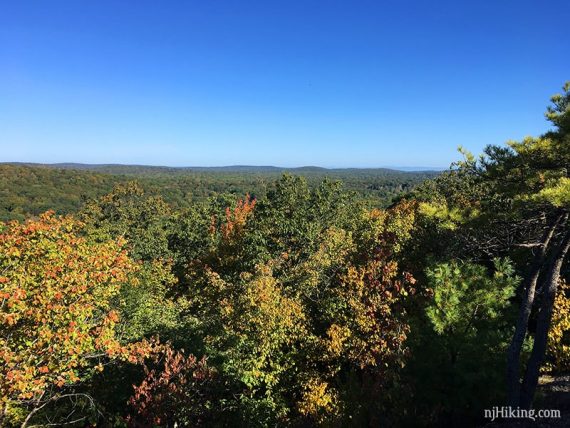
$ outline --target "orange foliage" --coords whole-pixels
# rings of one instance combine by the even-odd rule
[[[225,222],[220,226],[220,231],[224,240],[228,241],[232,238],[241,234],[244,228],[248,218],[252,214],[257,200],[251,198],[248,193],[244,199],[240,199],[234,209],[226,208],[225,217],[226,215]]]
[[[0,237],[0,269],[2,273],[0,290],[0,408],[12,401],[31,401],[39,399],[50,388],[76,383],[87,375],[102,358],[119,358],[138,361],[152,351],[153,343],[122,345],[114,332],[120,316],[111,308],[110,301],[137,268],[129,258],[121,242],[90,243],[78,233],[82,225],[71,218],[57,218],[50,211],[39,218],[25,223],[12,222],[4,225]]]

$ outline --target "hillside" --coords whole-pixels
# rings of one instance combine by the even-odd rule
[[[327,168],[315,166],[305,166],[289,168],[267,165],[263,166],[247,165],[212,166],[208,167],[198,166],[171,167],[167,166],[119,164],[95,164],[73,163],[57,163],[51,164],[20,162],[0,162],[0,165],[7,165],[51,168],[71,170],[81,170],[118,175],[187,175],[195,173],[234,173],[265,174],[272,173],[280,175],[284,173],[310,175],[345,176],[387,176],[417,174],[426,174],[432,176],[440,170],[421,167],[415,168]]]
[[[346,190],[356,192],[374,206],[387,206],[396,196],[408,191],[426,179],[435,176],[437,172],[405,172],[387,169],[329,169],[314,167],[305,167],[289,169],[269,166],[187,167],[178,168],[155,166],[119,165],[57,164],[0,163],[0,220],[21,219],[52,209],[59,213],[70,213],[78,210],[85,201],[110,192],[115,184],[136,179],[147,192],[161,195],[168,203],[177,208],[187,207],[194,201],[200,201],[220,193],[226,193],[241,196],[247,193],[258,196],[264,196],[268,188],[284,173],[304,176],[312,188],[325,178],[342,181]]]

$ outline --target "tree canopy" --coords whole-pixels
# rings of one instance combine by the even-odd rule
[[[566,373],[569,367],[570,301],[567,256],[570,245],[570,136],[570,83],[545,112],[553,127],[542,135],[487,148],[477,157],[462,149],[463,159],[435,177],[372,177],[363,172],[343,181],[333,176],[265,171],[268,175],[240,175],[233,171],[206,175],[203,171],[129,170],[76,171],[3,165],[3,177],[16,177],[2,201],[5,219],[0,225],[0,426],[290,426],[484,426],[484,409],[506,405],[524,409],[545,406],[536,392],[540,375]],[[40,181],[56,191],[37,200],[37,188],[19,197],[19,189]],[[52,204],[67,216],[40,212]]]

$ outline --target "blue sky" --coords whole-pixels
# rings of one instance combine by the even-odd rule
[[[478,153],[485,145],[538,134],[549,128],[543,116],[550,95],[559,91],[564,81],[570,79],[569,0],[511,0],[273,1],[222,0],[182,1],[19,1],[0,3],[0,161],[115,163],[167,165],[256,165],[348,167],[407,166],[445,167],[456,158],[458,144]]]

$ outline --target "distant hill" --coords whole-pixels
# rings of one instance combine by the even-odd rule
[[[147,166],[143,165],[94,165],[74,163],[54,164],[0,163],[0,220],[23,219],[51,209],[61,214],[77,211],[87,200],[98,197],[111,191],[115,185],[132,180],[138,181],[146,192],[159,195],[175,208],[184,208],[209,197],[221,194],[229,194],[239,198],[247,193],[261,197],[271,189],[283,173],[303,176],[311,187],[317,186],[324,178],[343,181],[345,189],[352,191],[372,206],[387,206],[400,195],[409,191],[423,181],[434,176],[438,172],[404,172],[385,168],[369,169],[329,169],[311,166],[296,168],[283,168],[271,166],[184,167]]]
[[[313,174],[338,176],[355,175],[369,175],[378,176],[421,172],[437,174],[440,170],[422,167],[382,168],[327,168],[315,166],[305,166],[292,168],[271,166],[238,165],[205,167],[198,166],[178,167],[142,165],[108,164],[57,163],[53,164],[3,162],[3,164],[78,170],[85,170],[109,174],[126,175],[150,175],[154,174],[175,175],[184,175],[194,173],[242,173],[261,174],[270,173],[281,174],[286,172],[296,174]]]

